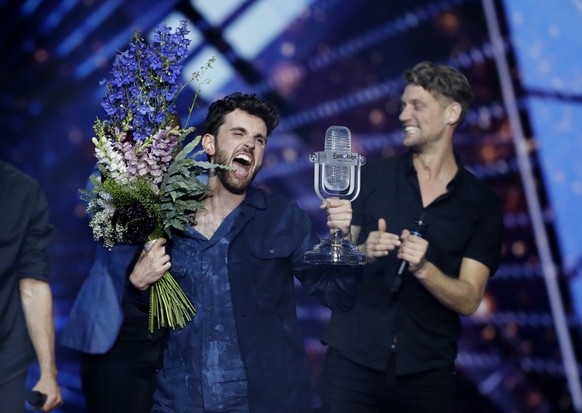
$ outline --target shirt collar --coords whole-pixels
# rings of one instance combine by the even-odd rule
[[[248,189],[245,197],[244,204],[257,209],[267,209],[267,204],[264,192],[258,189],[251,186]]]
[[[449,192],[458,187],[461,186],[465,179],[465,169],[462,162],[459,154],[454,151],[454,156],[458,169],[455,175],[447,185],[447,189]],[[408,151],[406,155],[406,160],[404,165],[408,174],[414,174],[416,177],[416,170],[413,163],[412,151]]]

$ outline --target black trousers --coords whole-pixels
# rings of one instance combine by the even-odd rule
[[[390,357],[389,365],[386,372],[379,372],[352,362],[332,347],[329,347],[324,361],[321,379],[321,394],[324,406],[323,411],[327,413],[449,413],[453,411],[453,406],[456,381],[454,367],[401,376],[395,376],[395,357]]]
[[[86,403],[88,413],[150,413],[156,382],[156,374],[161,366],[162,350],[166,330],[158,330],[150,334],[147,328],[147,314],[125,320],[118,337],[112,349],[104,354],[89,354],[83,353],[81,357],[81,384]]]

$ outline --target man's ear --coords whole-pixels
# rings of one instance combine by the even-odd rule
[[[202,142],[202,146],[204,150],[207,154],[210,157],[214,156],[215,152],[215,136],[207,133],[203,135],[201,142]]]
[[[462,112],[462,108],[461,105],[457,102],[453,102],[448,106],[447,111],[447,115],[446,117],[448,121],[446,122],[449,124],[454,124],[458,122],[460,118]]]

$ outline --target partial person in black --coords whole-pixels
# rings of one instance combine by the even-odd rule
[[[49,284],[50,264],[48,249],[53,230],[49,220],[49,212],[47,200],[38,182],[11,165],[0,161],[0,368],[0,412],[25,413],[25,383],[30,365],[36,356],[40,370],[40,377],[31,390],[42,393],[45,397],[38,410],[47,412],[62,405],[63,401],[57,379],[54,345],[54,328],[52,296]]]
[[[472,98],[472,92],[466,77],[453,68],[424,61],[404,73],[405,84],[400,115],[407,153],[368,162],[362,173],[361,193],[353,204],[352,236],[368,259],[355,308],[351,312],[334,313],[322,340],[329,345],[323,367],[321,387],[325,411],[330,413],[349,412],[365,413],[370,412],[451,412],[454,406],[455,380],[455,362],[460,331],[460,316],[469,316],[480,306],[488,280],[496,271],[501,251],[503,214],[501,200],[464,167],[453,149],[453,133],[463,121]]]

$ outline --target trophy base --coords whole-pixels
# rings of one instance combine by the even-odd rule
[[[316,265],[364,265],[367,261],[365,254],[361,253],[350,241],[332,237],[330,239],[324,240],[319,243],[311,250],[305,253],[304,258],[305,263]]]

